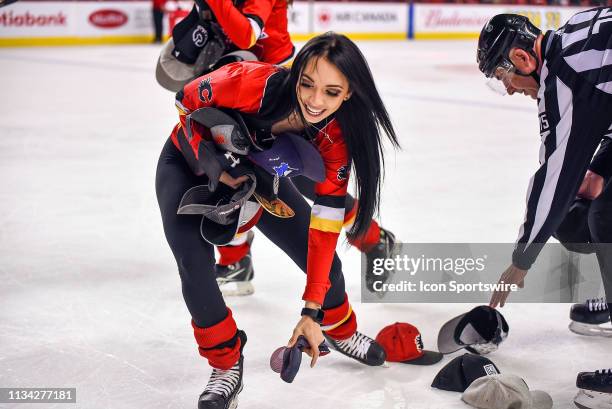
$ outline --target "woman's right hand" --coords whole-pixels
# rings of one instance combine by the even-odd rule
[[[302,316],[301,320],[298,323],[293,331],[292,337],[289,341],[287,346],[290,347],[294,346],[300,335],[303,335],[309,343],[310,347],[304,350],[312,358],[310,366],[314,367],[320,354],[319,349],[319,345],[325,341],[320,325],[310,317],[306,316]]]
[[[237,189],[241,184],[249,179],[249,177],[245,175],[235,178],[230,175],[225,171],[223,171],[219,177],[219,181],[230,187],[234,188],[232,189]]]

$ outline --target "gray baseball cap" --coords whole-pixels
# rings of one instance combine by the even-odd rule
[[[211,191],[208,185],[200,185],[190,188],[182,197],[177,214],[196,215],[202,215],[200,230],[203,238],[210,243],[217,246],[225,245],[231,241],[241,227],[258,217],[261,207],[258,202],[251,198],[256,188],[256,179],[252,173],[246,173],[247,179],[239,188],[235,189],[221,183],[215,191]]]
[[[536,390],[530,391],[525,381],[516,375],[504,374],[485,376],[474,380],[470,386],[466,389],[462,396],[462,400],[473,407],[480,409],[552,409],[553,403],[551,396],[545,392]]]
[[[174,57],[173,53],[175,46],[174,41],[171,37],[163,47],[158,60],[156,68],[156,79],[160,85],[170,91],[177,92],[181,90],[185,84],[198,76],[204,70],[204,65],[199,61],[194,64],[188,64],[180,61]]]

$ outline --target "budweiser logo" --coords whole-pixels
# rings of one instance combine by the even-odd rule
[[[55,13],[57,14],[47,15],[33,14],[28,11],[24,13],[19,14],[8,11],[0,14],[0,26],[12,26],[16,27],[23,26],[65,26],[66,24],[67,16],[61,12]]]
[[[102,28],[114,28],[119,27],[125,24],[128,20],[128,16],[124,13],[122,11],[109,9],[102,9],[104,10],[99,10],[93,13],[89,16],[89,20],[92,25]]]
[[[476,15],[460,15],[458,11],[448,14],[444,14],[442,10],[432,10],[426,14],[425,21],[426,27],[457,27],[466,26],[470,27],[474,26],[481,27],[489,21],[489,17],[485,17]]]

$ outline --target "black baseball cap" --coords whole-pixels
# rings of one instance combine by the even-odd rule
[[[444,324],[439,333],[438,338],[438,349],[441,353],[446,354],[457,351],[462,348],[466,348],[469,351],[478,354],[484,354],[495,351],[499,344],[507,337],[509,330],[508,323],[500,312],[488,306],[482,306],[476,307],[470,311],[454,318]]]
[[[469,353],[463,355],[455,358],[442,368],[433,380],[432,387],[443,390],[459,392],[464,392],[474,380],[484,376],[499,374],[500,372],[496,365],[487,358]]]

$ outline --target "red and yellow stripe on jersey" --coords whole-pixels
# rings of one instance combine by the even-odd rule
[[[327,125],[319,130],[314,142],[324,161],[326,177],[322,183],[315,184],[315,199],[312,209],[309,230],[309,247],[307,265],[307,283],[303,299],[321,304],[331,284],[329,280],[329,273],[339,235],[344,223],[345,205],[348,183],[348,153],[339,124],[333,118]]]
[[[180,123],[176,126],[171,136],[173,142],[183,154],[193,170],[193,161],[200,163],[207,160],[200,146],[202,141],[210,138],[208,131],[199,125],[189,120],[189,113],[201,107],[220,107],[233,109],[246,114],[255,115],[270,111],[269,106],[275,102],[288,71],[277,66],[260,62],[242,62],[227,65],[188,84],[177,95],[176,105],[179,110]],[[316,196],[312,210],[309,230],[307,272],[307,283],[302,299],[322,304],[330,285],[329,275],[339,234],[344,222],[345,198],[347,191],[349,172],[348,151],[339,124],[333,119],[320,129],[313,141],[321,155],[325,166],[326,177],[324,181],[315,185]]]
[[[232,0],[205,0],[211,9],[222,28],[234,45],[240,49],[248,49],[254,53],[260,61],[276,64],[281,64],[292,56],[294,49],[288,32],[287,7],[287,0],[246,0],[236,7]]]

